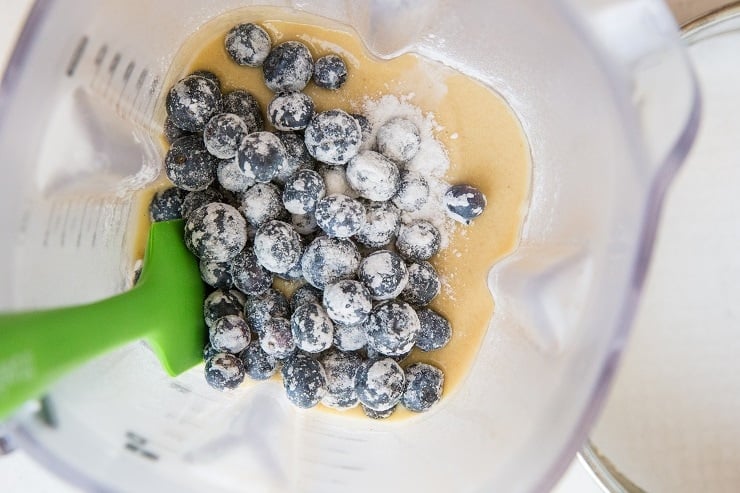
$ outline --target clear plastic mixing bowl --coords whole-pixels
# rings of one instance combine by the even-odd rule
[[[285,402],[278,385],[257,385],[227,398],[207,388],[198,369],[175,379],[168,378],[143,344],[134,344],[89,364],[57,384],[42,407],[31,403],[9,422],[15,438],[38,460],[76,483],[93,490],[140,491],[501,491],[512,492],[544,490],[556,480],[582,441],[598,407],[625,338],[648,258],[662,192],[690,145],[696,126],[699,105],[694,82],[672,18],[662,2],[651,0],[542,1],[535,0],[425,1],[374,0],[367,2],[298,0],[266,2],[297,11],[307,11],[353,27],[373,53],[382,58],[410,51],[439,60],[486,83],[503,95],[521,120],[532,148],[533,172],[528,211],[519,249],[489,273],[497,308],[476,361],[463,385],[433,412],[410,421],[391,423],[338,419],[329,414],[297,411]],[[142,213],[133,193],[154,179],[162,158],[157,138],[162,122],[155,115],[169,65],[182,42],[206,20],[251,1],[39,0],[32,10],[0,88],[0,146],[3,172],[0,223],[5,239],[0,244],[0,308],[11,309],[77,303],[125,290],[138,238],[129,232]]]

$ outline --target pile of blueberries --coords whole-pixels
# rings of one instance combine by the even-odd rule
[[[174,187],[158,192],[149,207],[152,221],[185,219],[185,244],[199,259],[203,281],[214,289],[204,302],[204,316],[210,339],[204,351],[206,381],[217,389],[234,389],[246,378],[264,381],[280,370],[287,397],[297,407],[310,408],[320,403],[343,410],[359,404],[372,419],[389,417],[399,403],[414,412],[426,411],[441,398],[444,376],[440,369],[427,363],[400,364],[413,348],[430,352],[448,344],[452,330],[446,318],[427,306],[440,291],[440,280],[429,259],[440,250],[440,231],[425,219],[402,224],[401,211],[418,211],[429,199],[429,186],[424,177],[403,167],[421,147],[419,129],[408,119],[394,118],[377,129],[374,150],[359,151],[370,130],[368,119],[337,109],[316,113],[312,99],[301,91],[310,81],[328,90],[338,90],[347,78],[347,67],[339,55],[327,55],[314,61],[308,48],[297,40],[273,46],[266,30],[250,22],[233,27],[225,37],[225,48],[237,64],[262,68],[265,83],[275,94],[264,115],[256,99],[245,89],[222,94],[218,77],[207,71],[194,72],[176,83],[167,94],[165,136],[171,144],[163,165]],[[475,187],[460,185],[449,188],[444,200],[451,215],[467,223],[482,212],[486,199]],[[339,172],[350,187],[343,193],[327,193],[327,175]],[[296,284],[290,299],[272,287],[275,276]],[[276,131],[265,131],[265,117]]]

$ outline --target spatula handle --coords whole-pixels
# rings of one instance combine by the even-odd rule
[[[165,370],[171,375],[177,375],[202,362],[202,351],[206,334],[203,319],[204,286],[200,276],[197,259],[188,251],[183,242],[183,220],[154,223],[150,229],[149,241],[139,282],[131,291],[92,304],[33,312],[4,314],[0,315],[0,422],[25,401],[38,396],[55,380],[71,369],[109,350],[145,337]]]
[[[126,293],[92,304],[40,311],[0,315],[0,422],[24,402],[41,394],[53,381],[80,364],[115,347],[140,338],[150,330],[151,317],[136,309],[139,290],[135,289]]]

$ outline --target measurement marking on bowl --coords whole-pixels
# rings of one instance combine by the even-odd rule
[[[123,79],[123,84],[119,93],[118,99],[116,105],[116,111],[121,115],[121,105],[124,98],[124,94],[127,87],[132,73],[135,67],[135,61],[130,61],[126,67],[123,74],[122,81]]]
[[[126,212],[122,214],[122,219],[128,218],[131,216],[132,204],[131,202],[127,202],[125,208]],[[124,234],[121,234],[121,243],[120,245],[121,251],[125,251],[126,243],[128,239],[128,235]],[[123,221],[117,224],[127,224]]]
[[[94,60],[95,70],[93,76],[91,80],[91,86],[94,86],[94,84],[100,71],[100,67],[101,67],[106,56],[108,51],[108,47],[105,43],[99,48]]]
[[[89,39],[87,36],[83,36],[80,40],[69,62],[66,73],[70,78],[75,72],[85,50],[87,46]]]
[[[156,93],[158,92],[160,80],[158,76],[155,76],[150,87],[148,94],[148,99],[145,106],[143,108],[143,114],[145,114],[150,105],[154,102]],[[152,105],[151,112],[152,113],[154,112],[154,108]]]
[[[89,199],[84,200],[77,200],[74,202],[69,204],[69,209],[67,221],[63,231],[62,247],[66,242],[77,247],[78,249],[81,245],[81,236],[85,218],[87,211],[87,205]],[[70,241],[67,242],[68,237]]]
[[[97,236],[99,229],[100,222],[102,218],[101,210],[102,209],[98,208],[93,229],[93,234],[91,240],[91,247],[95,247],[96,245],[97,240]]]
[[[140,123],[147,118],[134,113],[137,104],[141,102],[140,93],[149,75],[149,71],[144,68],[138,76],[136,85],[132,86],[131,81],[139,65],[134,57],[129,57],[122,51],[113,51],[107,43],[102,44],[98,49],[92,62],[93,66],[91,74],[84,70],[86,60],[85,55],[93,42],[89,36],[85,35],[79,39],[71,53],[66,68],[67,77],[77,76],[84,79],[83,82],[87,83],[92,90],[110,103],[117,114],[132,122]],[[156,81],[151,91],[156,94],[158,81]],[[110,52],[113,57],[106,57]]]
[[[90,203],[92,199],[86,199],[82,207],[82,212],[80,220],[77,238],[76,245],[77,249],[81,247],[85,223],[89,209],[90,209]]]
[[[191,393],[191,390],[180,383],[174,382],[170,384],[170,387],[183,394],[187,394]]]
[[[129,117],[134,113],[140,103],[139,98],[145,81],[148,75],[148,71],[145,67],[141,72],[138,78],[135,86],[136,90],[134,98],[131,105],[131,109],[128,116]]]
[[[127,224],[127,220],[130,215],[130,203],[119,203],[117,207],[118,213],[117,220],[113,223],[111,225],[117,233],[123,225],[124,231]],[[125,250],[127,235],[121,233],[120,238],[120,244],[121,252]],[[116,238],[112,233],[110,236],[112,240]]]
[[[147,439],[133,432],[128,431],[125,435],[126,439],[126,443],[124,444],[124,448],[130,451],[138,454],[145,458],[155,461],[159,460],[159,456],[153,452],[144,448],[148,441]]]
[[[135,67],[135,65],[134,61],[129,62],[129,63],[124,71],[123,78],[124,83],[127,84],[133,71]]]
[[[56,208],[52,207],[47,210],[47,219],[44,224],[44,228],[41,242],[41,246],[45,248],[49,246],[55,219],[56,213]]]
[[[104,43],[99,49],[95,59],[95,65],[99,67],[100,66],[101,66],[104,60],[108,50],[108,46]]]
[[[107,248],[112,246],[113,235],[109,234],[110,227],[115,224],[119,224],[122,219],[121,210],[121,204],[118,203],[113,205],[113,208],[111,212],[108,216],[106,221],[103,226],[105,229],[105,247]]]
[[[72,204],[68,203],[64,205],[65,210],[62,222],[60,234],[60,246],[63,247],[65,246],[66,235],[70,214],[71,205]]]
[[[108,75],[109,75],[107,83],[105,85],[103,93],[106,98],[110,96],[110,92],[116,71],[119,67],[122,56],[120,52],[116,52],[110,62],[108,69]]]
[[[67,228],[66,227],[70,240],[70,244],[79,247],[79,238],[78,238],[84,216],[85,209],[84,208],[84,202],[78,202],[74,206]]]
[[[121,52],[116,52],[112,59],[108,69],[109,75],[112,77],[114,74],[119,65],[120,61],[122,57],[120,53]]]

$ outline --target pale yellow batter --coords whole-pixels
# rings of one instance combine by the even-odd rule
[[[443,369],[445,376],[444,396],[449,396],[466,375],[477,353],[493,312],[494,304],[487,286],[487,274],[492,265],[514,249],[518,240],[528,199],[531,168],[529,149],[519,122],[504,100],[495,92],[475,80],[435,62],[410,54],[386,61],[371,57],[355,33],[336,26],[330,27],[322,18],[302,16],[298,19],[283,11],[244,9],[213,20],[201,28],[186,42],[175,59],[166,88],[184,76],[197,70],[209,70],[220,78],[225,93],[237,89],[246,89],[256,97],[264,110],[274,95],[264,86],[261,69],[238,66],[228,57],[223,41],[225,33],[237,23],[256,22],[270,34],[273,44],[290,40],[299,40],[307,45],[315,58],[335,52],[343,56],[348,66],[349,78],[339,91],[324,90],[310,83],[304,91],[314,99],[317,112],[339,107],[350,112],[360,110],[364,99],[391,94],[399,96],[413,94],[411,102],[425,113],[432,112],[441,128],[435,136],[446,148],[451,165],[445,179],[450,183],[469,183],[481,189],[488,199],[488,205],[484,213],[469,226],[459,226],[448,247],[432,260],[446,286],[430,306],[450,319],[453,329],[452,340],[444,349],[426,353],[415,350],[404,363],[423,361],[433,363]],[[413,414],[399,406],[393,417],[402,418]],[[362,413],[356,409],[341,414],[357,415]]]

